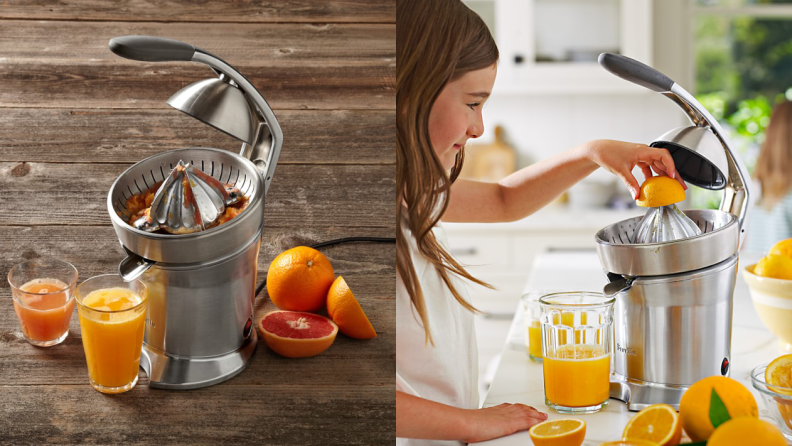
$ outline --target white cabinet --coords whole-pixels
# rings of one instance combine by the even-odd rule
[[[651,0],[465,0],[466,4],[481,15],[490,27],[500,50],[499,72],[493,94],[592,93],[642,93],[644,89],[614,76],[598,66],[597,57],[601,52],[615,52],[652,65],[652,37]]]

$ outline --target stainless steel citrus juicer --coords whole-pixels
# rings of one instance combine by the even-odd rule
[[[148,36],[127,36],[112,39],[108,46],[118,56],[140,61],[192,61],[208,65],[219,77],[194,83],[179,91],[167,101],[170,105],[242,141],[241,154],[213,148],[189,148],[167,151],[140,161],[121,174],[111,186],[108,196],[108,210],[116,233],[128,256],[119,264],[119,272],[127,281],[139,277],[148,285],[150,293],[141,361],[141,365],[149,377],[151,387],[186,389],[204,387],[229,379],[242,371],[255,351],[257,336],[253,323],[257,262],[264,222],[264,200],[274,173],[283,139],[279,124],[267,102],[246,78],[219,58],[183,42]],[[125,204],[129,196],[146,192],[161,180],[163,194],[152,203],[152,214],[163,211],[155,223],[177,229],[172,233],[150,232],[150,228],[138,228],[128,223],[130,216]],[[247,207],[233,219],[219,226],[212,226],[217,216],[200,214],[200,223],[188,213],[168,221],[167,211],[186,204],[198,210],[202,200],[205,208],[219,210],[218,196],[227,204],[234,199],[223,192],[241,193],[248,201]],[[191,189],[197,193],[206,192],[206,196],[189,198],[177,195],[184,180],[191,181]],[[192,230],[197,223],[203,230]]]
[[[687,183],[712,190],[724,190],[720,210],[689,210],[683,212],[702,230],[700,235],[650,243],[634,243],[641,216],[603,227],[595,236],[600,261],[610,282],[604,289],[605,294],[615,296],[613,367],[611,379],[611,397],[627,402],[629,409],[635,411],[657,403],[665,403],[677,408],[682,395],[691,384],[708,376],[729,374],[733,297],[739,248],[744,237],[748,211],[751,203],[750,178],[741,160],[731,148],[720,125],[695,98],[665,75],[639,62],[620,55],[602,53],[598,62],[613,74],[666,96],[682,108],[693,125],[671,130],[649,145],[667,149],[673,158],[678,172]]]

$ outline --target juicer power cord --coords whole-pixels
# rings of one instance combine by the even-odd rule
[[[309,246],[315,249],[347,242],[373,242],[392,243],[396,243],[396,238],[380,237],[348,237],[317,243]],[[266,285],[266,277],[263,282],[255,289],[255,296],[259,295]]]

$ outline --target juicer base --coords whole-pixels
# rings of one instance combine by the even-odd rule
[[[675,386],[668,386],[660,384],[642,384],[611,375],[610,390],[610,398],[618,399],[626,403],[629,411],[639,411],[654,404],[667,404],[679,411],[679,404],[683,394],[687,389],[687,387]]]
[[[230,353],[220,356],[197,358],[175,357],[169,356],[164,352],[143,345],[140,364],[149,378],[149,387],[157,388],[186,390],[207,387],[227,380],[242,372],[254,354],[257,343],[257,330],[253,329],[250,335],[239,349]]]

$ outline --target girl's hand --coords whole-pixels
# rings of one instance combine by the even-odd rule
[[[676,170],[673,160],[669,152],[665,149],[650,147],[642,144],[630,143],[612,140],[596,140],[586,144],[587,152],[586,156],[595,163],[621,178],[630,191],[634,199],[638,199],[640,194],[640,187],[631,170],[636,166],[640,167],[646,179],[653,176],[652,170],[659,175],[668,176],[675,179],[686,189],[688,188]]]
[[[469,431],[467,437],[462,440],[468,443],[478,442],[505,436],[520,431],[526,430],[539,423],[547,420],[547,414],[539,412],[535,408],[522,404],[514,404],[505,403],[492,407],[467,411]]]

